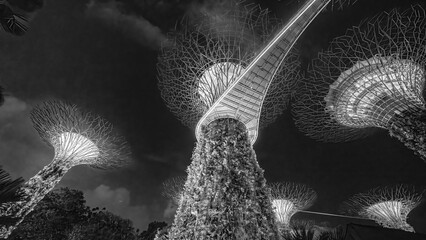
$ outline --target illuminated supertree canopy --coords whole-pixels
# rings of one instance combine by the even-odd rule
[[[224,3],[228,5],[226,15],[207,13],[200,14],[196,20],[186,18],[180,23],[183,27],[170,34],[171,43],[162,49],[159,59],[158,67],[159,73],[159,85],[163,98],[169,107],[185,125],[193,127],[221,96],[244,72],[276,30],[279,25],[277,20],[268,17],[268,11],[260,9],[258,5],[245,5],[237,3],[238,7],[232,6],[233,3]],[[260,120],[262,125],[272,122],[285,108],[288,102],[291,89],[298,75],[298,66],[299,62],[296,53],[292,52],[283,62],[280,69],[272,69],[278,72],[274,77],[264,101]],[[233,103],[233,107],[237,108],[241,104],[262,100],[263,93],[259,91],[255,96],[243,96],[246,90],[240,88],[238,95],[238,101]],[[253,82],[245,87],[250,88],[260,87],[264,90],[266,86],[258,86]],[[238,118],[245,113],[241,112],[226,117]],[[257,114],[255,109],[246,109],[252,116]]]
[[[275,215],[282,228],[286,229],[290,229],[290,221],[293,215],[299,211],[304,210],[312,206],[316,199],[317,195],[315,191],[305,185],[291,182],[284,182],[280,183],[274,183],[270,184],[272,195],[272,202],[274,209]]]
[[[170,199],[177,205],[179,204],[181,197],[182,199],[183,190],[186,179],[186,177],[180,176],[176,177],[170,178],[163,182],[163,190],[162,195]]]
[[[47,193],[53,189],[66,173],[71,168],[78,165],[88,165],[95,168],[102,169],[113,169],[127,165],[130,161],[130,151],[124,139],[113,132],[112,125],[98,116],[81,112],[75,105],[71,105],[60,101],[52,100],[43,103],[32,110],[31,115],[31,119],[35,128],[43,140],[54,149],[54,158],[51,163],[46,166],[36,175],[27,181],[20,190],[23,195],[23,200],[13,203],[3,205],[0,210],[1,215],[20,218],[19,224],[24,218],[37,204]],[[0,229],[0,237],[5,237],[17,226],[11,226],[13,227]]]
[[[300,86],[293,109],[297,126],[310,137],[320,140],[335,142],[347,141],[366,136],[371,132],[371,128],[375,127],[389,130],[391,136],[396,137],[408,147],[424,158],[426,154],[425,135],[425,102],[423,96],[423,91],[425,78],[426,50],[425,46],[426,42],[426,15],[424,9],[417,5],[403,12],[396,10],[385,12],[362,22],[359,26],[349,29],[346,34],[333,40],[329,49],[319,54],[318,58],[313,61],[310,71],[305,81]]]
[[[417,191],[414,186],[404,185],[397,185],[392,187],[381,187],[375,188],[365,193],[357,194],[344,203],[342,211],[345,212],[367,218],[375,221],[384,227],[414,232],[414,228],[407,223],[407,216],[415,207],[419,205],[422,200],[424,191],[422,192]]]

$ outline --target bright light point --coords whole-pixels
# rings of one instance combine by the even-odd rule
[[[233,63],[229,62],[221,62],[213,65],[206,70],[204,72],[199,81],[198,86],[198,92],[202,101],[208,106],[212,105],[216,99],[214,100],[215,96],[220,96],[240,75],[244,71],[244,67],[238,64]]]
[[[411,106],[423,106],[423,99],[419,98],[425,81],[423,68],[417,64],[409,60],[401,60],[390,57],[374,57],[367,60],[361,61],[342,73],[334,83],[330,85],[329,91],[327,95],[324,99],[326,102],[326,108],[340,124],[350,127],[365,127],[369,126],[382,127],[386,127],[391,118],[396,114],[408,109]]]
[[[285,224],[289,224],[292,216],[297,210],[295,206],[291,201],[284,199],[276,199],[272,201],[272,203],[277,220],[281,223]]]
[[[70,158],[78,160],[82,160],[91,159],[99,157],[100,152],[98,148],[94,142],[80,134],[75,133],[71,132],[65,132],[61,134],[56,139],[57,143],[55,147],[55,151],[57,151],[57,155],[62,158],[66,158],[66,159]]]

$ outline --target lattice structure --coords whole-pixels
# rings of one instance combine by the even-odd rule
[[[399,229],[407,231],[414,232],[414,229],[407,222],[407,216],[415,207],[419,205],[424,194],[419,192],[412,186],[404,185],[398,185],[393,187],[387,187],[375,188],[365,193],[357,194],[344,203],[343,211],[352,214],[367,218],[375,221],[384,227],[388,228]]]
[[[179,204],[180,200],[182,197],[184,185],[185,185],[186,177],[181,176],[175,177],[166,180],[163,183],[163,190],[162,195],[170,199],[177,205]]]
[[[112,169],[126,165],[130,161],[129,153],[129,149],[124,139],[113,133],[112,125],[101,118],[87,113],[82,113],[75,105],[71,105],[58,101],[48,101],[34,108],[31,113],[31,119],[35,128],[43,140],[54,148],[55,153],[53,161],[45,167],[36,175],[24,184],[20,191],[23,196],[21,201],[6,204],[1,206],[0,211],[0,215],[5,216],[10,216],[21,219],[16,225],[8,228],[4,227],[0,229],[0,237],[7,237],[14,228],[23,220],[26,215],[32,211],[39,201],[41,201],[47,193],[51,191],[62,178],[68,170],[77,165],[89,165],[95,168],[102,169]]]
[[[278,221],[284,229],[290,229],[290,221],[293,215],[299,211],[304,210],[312,206],[316,199],[317,195],[315,191],[305,185],[296,183],[288,182],[282,183],[274,183],[270,185],[271,190],[272,194],[272,202],[274,209],[275,214]]]
[[[425,80],[426,48],[424,47],[426,43],[426,15],[424,9],[419,6],[414,6],[410,9],[403,12],[396,10],[385,12],[373,18],[365,20],[358,26],[348,30],[345,36],[334,39],[329,49],[319,54],[318,58],[314,60],[306,81],[301,84],[297,95],[297,99],[293,109],[297,126],[309,136],[319,140],[335,142],[348,141],[368,135],[371,127],[391,129],[393,124],[402,123],[397,118],[402,115],[403,121],[419,122],[419,115],[423,115],[425,102],[422,94]],[[391,134],[398,135],[404,143],[418,140],[406,139],[418,134],[419,128],[400,130],[391,130]],[[418,153],[423,150],[415,149]]]

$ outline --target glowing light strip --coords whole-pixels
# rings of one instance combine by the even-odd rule
[[[309,211],[303,210],[302,210],[298,211],[298,212],[310,214],[314,214],[321,215],[337,217],[348,218],[358,219],[363,220],[374,221],[374,220],[366,218],[353,216],[343,215],[327,213],[319,212]]]

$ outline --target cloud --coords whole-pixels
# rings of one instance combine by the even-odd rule
[[[121,188],[112,189],[111,187],[101,184],[93,190],[88,190],[84,192],[84,194],[87,204],[92,207],[98,207],[102,208],[105,207],[109,211],[122,217],[130,219],[135,227],[141,229],[145,229],[149,222],[150,222],[148,207],[144,205],[137,205],[135,206],[131,205],[130,196],[130,192],[128,189],[120,187]]]
[[[3,106],[1,106],[0,111],[0,121],[5,120],[6,120],[23,112],[27,109],[27,104],[23,101],[15,97],[11,96],[5,96],[5,102]]]
[[[34,12],[38,10],[43,7],[44,3],[44,1],[42,0],[8,0],[8,3],[12,6],[16,7],[27,12]]]
[[[169,200],[168,203],[167,207],[164,209],[163,216],[164,218],[170,220],[168,219],[173,220],[173,218],[176,212],[178,206],[171,200]]]
[[[33,128],[29,116],[29,108],[26,102],[13,96],[6,96],[4,105],[0,107],[0,165],[14,177],[23,177],[27,179],[31,177],[36,173],[44,166],[49,163],[54,153],[42,142],[37,133]]]
[[[107,2],[98,2],[95,0],[91,0],[87,5],[86,14],[88,16],[97,18],[117,29],[121,30],[123,33],[136,40],[143,45],[151,48],[156,49],[166,40],[166,36],[162,32],[160,28],[151,24],[149,21],[142,17],[123,13],[120,9],[120,3],[116,2],[115,0],[111,0]]]

